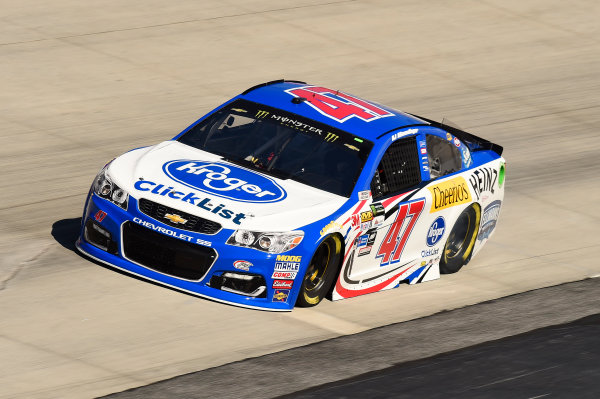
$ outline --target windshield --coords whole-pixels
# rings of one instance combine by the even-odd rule
[[[349,197],[372,146],[371,142],[298,115],[244,100],[236,100],[213,114],[193,127],[179,138],[180,142],[208,152],[222,156],[226,160],[283,179],[291,179],[328,192]]]

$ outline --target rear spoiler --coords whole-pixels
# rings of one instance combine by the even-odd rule
[[[471,151],[491,150],[501,156],[503,151],[503,147],[499,145],[464,131],[458,128],[416,115],[410,114],[411,115],[427,122],[432,126],[439,128],[448,132],[459,138],[462,141],[466,143]]]

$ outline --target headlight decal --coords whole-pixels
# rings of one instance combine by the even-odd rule
[[[106,165],[95,178],[93,186],[93,190],[95,194],[113,203],[126,210],[127,210],[129,194],[113,182],[108,175],[107,172],[108,165]]]
[[[250,248],[265,252],[276,254],[288,251],[298,246],[301,242],[304,236],[304,231],[280,232],[255,232],[244,230],[236,230],[225,243],[231,245]]]

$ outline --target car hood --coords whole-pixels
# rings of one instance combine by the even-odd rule
[[[136,199],[145,198],[171,208],[220,223],[225,228],[236,229],[240,228],[261,231],[290,231],[327,217],[341,207],[349,199],[317,189],[289,179],[281,179],[225,161],[219,156],[173,141],[167,141],[154,146],[133,150],[117,158],[110,164],[108,172],[113,181]]]

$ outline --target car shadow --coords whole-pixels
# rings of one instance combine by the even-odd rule
[[[81,226],[81,217],[58,220],[52,224],[51,235],[60,245],[69,250],[74,252],[82,258],[106,269],[137,280],[142,282],[147,283],[181,293],[192,298],[203,300],[210,302],[219,303],[219,301],[204,297],[200,297],[174,287],[164,285],[151,280],[145,279],[112,266],[96,260],[84,254],[77,250],[75,243],[79,235]],[[220,303],[222,305],[235,306],[230,304]]]
[[[64,219],[54,222],[51,230],[51,234],[56,241],[65,248],[72,251],[76,252],[75,242],[77,239],[79,234],[81,223],[81,217],[77,217],[79,218]]]

